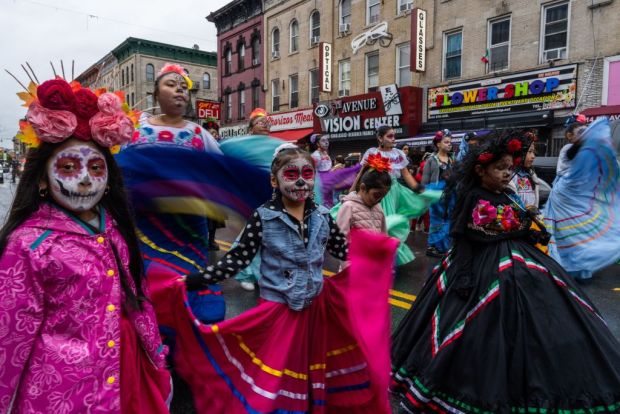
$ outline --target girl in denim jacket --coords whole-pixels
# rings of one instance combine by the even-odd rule
[[[346,273],[324,280],[322,269],[325,251],[343,261],[347,255],[347,241],[327,209],[314,203],[312,199],[315,171],[313,160],[308,153],[291,144],[284,144],[276,150],[271,169],[272,199],[257,209],[247,224],[237,246],[203,273],[189,275],[185,281],[188,290],[198,290],[210,283],[229,278],[250,264],[255,255],[260,251],[261,263],[261,277],[259,281],[261,304],[235,318],[216,325],[199,326],[202,344],[200,351],[209,362],[200,369],[206,386],[199,391],[209,394],[212,403],[206,409],[213,413],[262,412],[324,412],[335,409],[344,412],[387,412],[383,389],[379,391],[367,353],[359,344],[359,323],[353,327],[351,310],[347,305],[348,289],[361,289],[349,282]],[[384,279],[389,280],[396,241],[386,248],[374,239],[373,249],[381,256],[370,267],[379,266],[381,270],[367,269],[374,277],[386,273]],[[381,304],[388,298],[372,292]],[[364,304],[373,310],[372,300]],[[383,236],[367,236],[392,241]],[[361,325],[373,325],[370,320]],[[383,313],[375,312],[371,318]]]

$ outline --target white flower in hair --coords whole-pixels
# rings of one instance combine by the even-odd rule
[[[278,146],[275,150],[273,156],[274,159],[281,151],[288,149],[298,149],[299,147],[293,143],[287,142]]]

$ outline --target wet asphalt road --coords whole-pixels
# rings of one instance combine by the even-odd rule
[[[416,295],[437,259],[427,258],[424,254],[426,235],[421,232],[412,232],[408,241],[418,258],[413,262],[397,269],[393,289],[390,296],[390,300],[392,312],[392,325],[395,327],[411,305]],[[614,265],[598,273],[589,285],[584,286],[585,291],[597,307],[616,337],[620,339],[620,265]],[[240,288],[237,282],[231,280],[222,283],[223,289],[227,304],[227,318],[231,318],[256,305],[258,297],[258,292],[248,292]],[[193,413],[190,392],[179,382],[175,382],[175,396],[172,408],[172,413],[179,414],[186,414]],[[0,185],[0,223],[3,223],[13,197],[16,188],[16,184],[10,184],[10,177],[5,174],[5,182]],[[217,238],[222,249],[218,252],[211,253],[211,257],[215,260],[222,255],[236,235],[227,229],[220,229],[217,233]],[[329,258],[326,263],[326,270],[333,271],[337,270],[337,263]],[[400,413],[395,401],[393,405],[394,413]]]

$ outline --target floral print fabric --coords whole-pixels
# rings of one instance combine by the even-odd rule
[[[205,151],[221,153],[218,145],[214,138],[205,130],[200,126],[194,123],[187,121],[184,127],[180,128],[165,126],[160,126],[151,124],[148,119],[143,117],[140,121],[140,125],[134,132],[130,145],[136,144],[155,143],[169,143],[191,148],[200,151]]]
[[[118,263],[122,263],[124,273],[129,274],[129,253],[124,240],[110,217],[105,213],[102,233],[95,234],[81,223],[52,205],[45,204],[12,233],[0,259],[0,289],[3,295],[0,301],[0,413],[120,413],[120,326],[121,312],[125,312],[135,329],[144,350],[157,369],[164,369],[165,349],[161,344],[153,310],[149,302],[144,302],[142,312],[124,308]],[[136,289],[130,278],[130,289]],[[120,257],[115,257],[114,248]]]

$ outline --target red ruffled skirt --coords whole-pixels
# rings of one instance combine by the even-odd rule
[[[191,314],[183,284],[167,277],[163,271],[150,273],[149,284],[160,324],[174,328],[176,339],[174,358],[175,369],[191,387],[197,412],[220,413],[261,413],[265,412],[290,413],[389,413],[387,393],[390,369],[389,356],[389,290],[392,279],[392,265],[398,241],[379,234],[354,231],[349,250],[350,267],[332,278],[326,279],[321,294],[303,311],[292,311],[284,304],[266,301],[235,318],[213,325],[203,325]]]

